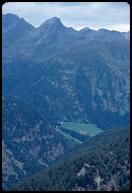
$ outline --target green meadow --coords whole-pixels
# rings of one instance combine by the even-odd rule
[[[99,128],[94,124],[89,124],[74,122],[65,122],[60,126],[63,128],[65,128],[78,133],[84,135],[88,135],[86,136],[92,137],[97,135],[102,132],[103,132],[103,130]]]

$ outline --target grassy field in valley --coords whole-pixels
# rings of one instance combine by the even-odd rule
[[[102,132],[103,132],[103,130],[99,128],[94,124],[89,124],[74,122],[65,122],[60,126],[63,128],[65,128],[78,133],[84,135],[88,135],[86,136],[92,137],[97,135]]]

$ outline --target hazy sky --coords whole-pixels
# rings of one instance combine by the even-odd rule
[[[126,31],[130,30],[130,8],[128,4],[124,2],[69,2],[16,2],[8,2],[3,5],[2,12],[4,14],[9,13],[13,13],[23,18],[27,21],[33,25],[37,27],[43,23],[46,20],[52,17],[59,17],[64,25],[78,30],[85,27],[89,27],[93,29],[106,28],[111,30]]]

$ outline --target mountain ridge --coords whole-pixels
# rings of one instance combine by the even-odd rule
[[[33,27],[37,29],[38,28],[40,28],[40,26],[44,25],[51,21],[59,21],[56,23],[61,23],[64,27],[63,22],[62,24],[61,19],[55,16],[48,19],[44,21],[37,27],[36,27],[29,22],[26,21],[25,19],[17,15],[17,14],[8,13],[6,14],[2,14],[3,17],[10,16],[8,17],[13,17],[19,19],[17,18],[22,19],[23,19],[28,23],[33,26]],[[93,28],[85,27],[83,28],[79,30],[79,31],[75,29],[72,27],[67,27],[65,26],[67,28],[73,28],[75,31],[80,32],[81,30],[90,29],[88,30],[99,31],[101,29],[109,31],[116,31],[122,33],[130,33],[130,30],[129,30],[126,32],[121,32],[117,30],[110,30],[106,28],[101,28],[97,30],[91,29]]]

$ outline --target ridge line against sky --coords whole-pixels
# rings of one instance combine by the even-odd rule
[[[36,27],[40,26],[44,21],[53,17],[59,17],[64,25],[68,27],[72,27],[77,30],[79,30],[83,28],[88,27],[91,29],[97,30],[101,28],[104,28],[110,30],[114,30],[122,32],[126,32],[130,30],[130,8],[128,3],[124,2],[8,2],[3,5],[2,9],[2,13],[5,14],[10,13],[15,14],[24,19],[31,24]]]
[[[78,30],[72,27],[68,27],[69,28],[73,28],[72,29],[79,32],[80,31],[85,29],[89,29],[95,31],[101,30],[102,29],[112,31],[114,31],[121,32],[117,30],[103,28],[95,29],[90,28],[86,26],[86,27],[79,29]],[[5,14],[1,14],[4,16],[8,15],[9,14],[19,17],[20,19],[24,19],[27,23],[31,25],[35,28],[36,28],[36,29],[40,27],[47,21],[53,18],[55,17],[53,17],[48,19],[44,21],[42,21],[44,22],[39,25],[41,26],[37,26],[37,27],[32,25],[31,23],[27,21],[23,18],[15,14],[9,13]],[[64,25],[61,20],[61,19],[62,18],[57,18],[60,19],[60,21],[64,27],[65,26],[67,29],[67,26]],[[129,30],[127,31],[125,32],[127,32],[131,31]],[[124,32],[126,31],[121,31]]]

